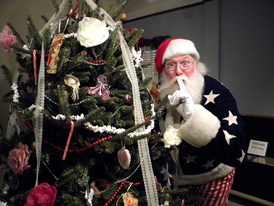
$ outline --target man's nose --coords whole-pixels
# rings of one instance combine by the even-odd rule
[[[176,66],[175,70],[177,75],[179,75],[183,74],[183,72],[180,64],[176,64]]]

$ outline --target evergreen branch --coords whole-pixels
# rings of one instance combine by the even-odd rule
[[[17,39],[21,45],[24,45],[25,43],[22,39],[18,32],[16,31],[12,24],[8,22],[7,24],[12,31],[12,32],[17,38]]]
[[[60,112],[66,116],[69,116],[70,112],[69,113],[68,98],[68,94],[66,90],[61,86],[57,86],[57,92],[60,108]]]
[[[56,0],[52,0],[52,5],[55,9],[55,11],[57,14],[59,10],[59,6],[56,1]]]
[[[12,101],[12,97],[14,93],[12,92],[14,91],[9,91],[7,94],[3,95],[2,100],[2,102],[9,103]]]
[[[144,30],[142,29],[135,29],[134,33],[133,31],[133,36],[131,38],[128,42],[129,49],[130,48],[131,48],[137,44],[139,40],[142,36],[144,32]]]
[[[71,53],[71,49],[66,47],[67,48],[65,48],[61,50],[61,54],[60,61],[61,59],[59,66],[58,65],[58,70],[60,73],[64,73],[65,75],[66,71],[63,71],[68,69],[64,66],[65,64],[65,63],[69,61],[70,53]]]
[[[6,79],[10,85],[12,85],[12,81],[13,81],[12,75],[10,71],[5,65],[1,65],[0,69],[1,69]]]
[[[119,45],[119,41],[117,33],[118,33],[118,29],[116,28],[111,34],[109,38],[110,38],[110,40],[108,48],[106,53],[105,58],[107,61],[109,65],[109,61],[108,60],[115,55],[114,54],[114,53],[117,49]]]
[[[45,22],[46,24],[49,20],[45,15],[41,15],[41,17]]]
[[[135,131],[143,126],[145,126],[151,123],[150,122],[149,120],[147,121],[145,121],[139,124],[133,126],[127,129],[123,132],[119,134],[116,135],[112,138],[113,140],[126,138],[126,136],[130,133],[134,132]],[[144,138],[143,135],[140,135],[140,138],[139,136],[137,137],[132,138],[135,140],[139,139]],[[147,136],[145,135],[144,135],[145,137]]]
[[[87,52],[85,51],[81,51],[80,53],[75,56],[73,60],[73,64],[75,67],[78,66],[84,62],[86,55],[87,57]]]
[[[173,195],[181,195],[188,191],[190,189],[186,187],[184,188],[175,189],[173,190],[165,189],[163,193]]]
[[[33,44],[35,48],[38,43],[40,45],[42,41],[42,39],[39,33],[39,32],[35,26],[33,22],[31,17],[29,15],[25,18],[27,19],[29,34],[31,35],[33,39],[32,40],[34,41]]]
[[[118,5],[118,7],[116,7],[116,9],[114,13],[112,15],[113,20],[114,19],[118,19],[120,15],[121,12],[127,3],[127,0],[124,0],[123,2]]]
[[[43,37],[43,39],[45,47],[46,52],[48,50],[49,50],[50,45],[51,41],[50,43],[51,39],[51,36],[52,34],[50,29],[48,28],[47,28],[43,31],[43,35],[42,33]]]
[[[19,52],[26,54],[32,55],[32,52],[29,50],[27,50],[21,47],[18,47],[12,46],[12,48]]]

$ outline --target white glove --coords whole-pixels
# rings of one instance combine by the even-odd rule
[[[178,77],[177,80],[180,90],[176,90],[173,94],[168,96],[169,101],[171,105],[176,107],[176,109],[181,116],[183,117],[185,121],[190,118],[190,117],[193,113],[195,111],[195,107],[194,102],[192,98],[188,93],[186,89],[182,80]]]

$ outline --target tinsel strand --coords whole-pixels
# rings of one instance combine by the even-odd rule
[[[42,148],[43,125],[43,114],[44,104],[45,84],[45,70],[44,51],[44,43],[42,42],[41,56],[39,73],[38,80],[37,98],[36,101],[36,108],[34,112],[34,121],[35,125],[34,129],[36,146],[36,156],[37,160],[36,181],[35,186],[39,185],[38,184],[38,180],[40,168]]]

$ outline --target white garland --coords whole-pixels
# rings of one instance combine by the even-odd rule
[[[89,122],[86,122],[85,125],[86,128],[96,133],[98,132],[103,133],[115,134],[119,134],[125,131],[127,131],[123,128],[117,128],[110,125],[102,125],[104,126],[93,125]],[[150,134],[155,125],[155,121],[153,120],[151,120],[151,124],[144,130],[141,132],[133,132],[128,134],[130,138],[143,135]],[[70,119],[76,121],[84,119],[84,114],[80,114],[82,115],[74,115],[70,116]],[[52,116],[53,119],[58,120],[66,120],[66,116],[62,114],[59,114],[55,116]],[[154,108],[154,104],[151,104],[151,108],[152,116],[150,117],[154,117],[156,113],[155,114]]]
[[[118,129],[115,127],[109,125],[99,126],[95,125],[95,126],[90,123],[91,122],[86,122],[88,123],[85,123],[86,128],[96,133],[97,132],[104,133],[104,132],[112,134],[119,134],[125,131],[126,130],[122,128],[118,128]]]
[[[14,103],[18,103],[19,101],[20,96],[18,90],[18,84],[14,82],[11,87],[12,90],[14,91],[13,100]]]
[[[134,132],[127,134],[131,137],[132,137],[144,135],[151,133],[151,132],[155,125],[155,121],[153,120],[151,120],[151,124],[144,130],[140,132]],[[154,110],[154,104],[151,104],[151,108],[152,116],[153,118],[156,114]]]
[[[18,103],[19,101],[20,96],[18,90],[18,84],[17,84],[19,73],[20,72],[16,71],[13,78],[13,84],[11,86],[12,91],[14,92],[13,97],[13,101],[14,103]]]
[[[7,203],[5,202],[0,201],[0,206],[7,206]]]

